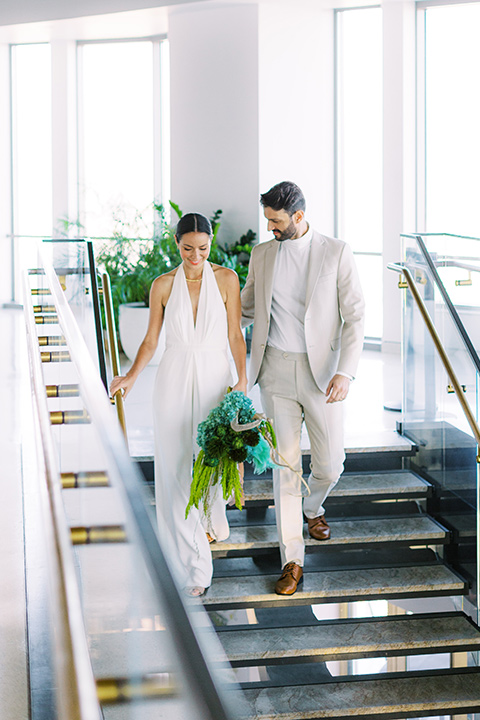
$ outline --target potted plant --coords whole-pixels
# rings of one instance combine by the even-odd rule
[[[132,237],[131,226],[119,220],[111,238],[101,246],[96,254],[97,265],[109,274],[112,290],[112,299],[121,346],[127,357],[132,361],[147,330],[148,320],[149,293],[152,282],[157,276],[170,270],[181,262],[174,236],[175,227],[168,223],[164,207],[158,203],[153,205],[155,215],[153,238]],[[241,287],[245,284],[251,250],[256,241],[256,235],[251,229],[231,246],[220,246],[217,239],[222,211],[218,209],[210,219],[212,224],[213,234],[210,258],[212,262],[230,267],[238,273]],[[161,333],[158,349],[150,364],[158,364],[164,347],[164,341]],[[180,219],[182,212],[174,202],[169,204]],[[142,221],[142,216],[138,213],[136,221]]]

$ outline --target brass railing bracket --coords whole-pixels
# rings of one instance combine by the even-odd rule
[[[70,353],[67,351],[41,351],[41,359],[42,363],[50,363],[67,362],[71,362]]]
[[[100,487],[108,487],[110,484],[108,474],[103,471],[85,471],[83,472],[65,472],[61,473],[61,480],[63,489],[68,489]]]
[[[31,291],[32,296],[42,296],[51,295],[51,293],[50,289],[46,288],[32,288]]]
[[[106,543],[121,543],[126,542],[127,538],[125,528],[121,525],[113,525],[109,526],[92,526],[88,527],[84,526],[70,528],[71,541],[73,545],[80,545]]]
[[[55,313],[56,309],[54,305],[33,305],[33,310],[35,314],[48,313]]]
[[[471,271],[468,272],[468,277],[467,279],[459,280],[455,280],[455,286],[459,287],[460,286],[470,286],[474,283],[472,283]]]
[[[78,397],[80,394],[80,389],[78,384],[63,384],[59,385],[46,385],[46,393],[48,398],[74,397]]]
[[[98,698],[101,704],[123,703],[148,699],[175,697],[179,695],[179,689],[170,671],[140,678],[108,678],[96,679]]]
[[[56,411],[50,412],[51,425],[74,424],[86,424],[90,423],[90,417],[86,411],[87,410],[69,410],[65,411]]]
[[[62,346],[66,345],[65,338],[61,335],[57,335],[55,336],[38,336],[38,342],[40,347],[53,346]]]

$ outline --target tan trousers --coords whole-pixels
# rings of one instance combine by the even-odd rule
[[[268,417],[273,419],[279,451],[294,469],[302,472],[300,440],[303,420],[306,425],[310,441],[311,453],[311,473],[308,479],[311,495],[302,499],[302,484],[299,477],[287,468],[274,469],[273,474],[274,496],[277,528],[281,555],[282,567],[287,563],[293,561],[303,566],[305,549],[303,534],[303,512],[310,519],[324,514],[323,502],[337,482],[342,471],[345,458],[343,438],[343,409],[341,403],[326,404],[326,395],[319,390],[312,375],[306,354],[287,353],[267,346],[259,376],[259,381],[263,408]]]

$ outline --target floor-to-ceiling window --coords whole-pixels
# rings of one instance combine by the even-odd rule
[[[425,130],[420,147],[425,151],[420,153],[420,167],[419,174],[425,202],[420,202],[419,225],[429,232],[446,232],[480,236],[480,50],[480,3],[427,6],[419,10],[418,22],[420,51],[419,56],[425,61],[420,66],[420,109],[425,111],[420,123]]]
[[[165,159],[165,112],[166,93],[162,96],[162,66],[166,61],[163,44],[158,40],[144,40],[80,44],[78,60],[79,76],[79,151],[80,181],[79,185],[80,215],[84,231],[89,236],[109,236],[120,222],[133,234],[151,232],[153,217],[152,203],[165,195]]]
[[[31,236],[45,235],[50,237],[52,230],[52,148],[51,125],[51,56],[49,43],[11,45],[11,87],[12,99],[11,116],[12,138],[12,181],[13,239],[14,282],[13,294],[18,298],[19,288],[19,268],[30,263],[33,256]]]
[[[366,301],[366,335],[373,338],[382,336],[382,87],[382,20],[380,7],[336,11],[336,234],[351,245],[361,277]]]

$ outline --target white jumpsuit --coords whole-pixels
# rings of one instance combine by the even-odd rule
[[[210,264],[205,261],[195,324],[183,264],[178,268],[165,310],[164,329],[166,336],[166,348],[158,368],[154,389],[155,483],[157,518],[160,534],[167,525],[176,548],[183,584],[189,586],[210,587],[213,570],[211,553],[205,529],[217,540],[225,540],[229,534],[225,503],[221,491],[213,498],[208,519],[193,506],[186,520],[185,511],[189,499],[193,458],[199,449],[196,444],[197,426],[222,399],[232,378],[228,354],[228,330],[226,309]]]

